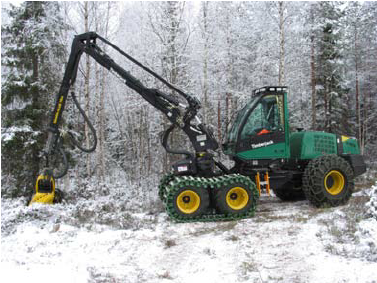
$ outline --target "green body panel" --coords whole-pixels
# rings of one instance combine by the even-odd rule
[[[305,134],[305,132],[295,132],[290,134],[291,155],[292,158],[301,159],[301,151],[302,141]]]
[[[328,133],[320,132],[298,132],[290,134],[291,150],[291,157],[298,159],[312,159],[322,155],[331,154],[337,154],[337,142],[336,135]]]
[[[290,135],[291,153],[291,157],[297,159],[312,159],[323,155],[332,154],[338,154],[338,146],[340,153],[345,154],[360,154],[358,145],[357,140],[353,138],[349,138],[342,136],[342,138],[338,137],[334,134],[322,132],[295,132]]]
[[[276,143],[278,144],[274,144],[250,150],[237,153],[236,156],[241,159],[247,160],[254,159],[270,159],[283,158],[287,158],[289,153],[287,153],[286,148],[287,147],[286,143]]]
[[[343,153],[346,154],[360,154],[360,149],[356,138],[350,138],[343,136],[342,135]]]

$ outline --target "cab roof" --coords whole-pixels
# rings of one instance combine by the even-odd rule
[[[287,86],[264,86],[264,87],[253,90],[253,95],[264,93],[268,93],[272,92],[276,93],[277,92],[287,92],[288,88]]]

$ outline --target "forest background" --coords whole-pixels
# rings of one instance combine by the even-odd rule
[[[349,135],[358,138],[362,153],[365,157],[369,168],[375,168],[377,155],[377,2],[139,2],[42,2],[22,2],[19,6],[3,5],[2,12],[1,55],[1,197],[18,197],[30,194],[37,176],[45,165],[41,154],[46,142],[46,128],[63,75],[74,35],[89,31],[95,31],[138,59],[173,84],[197,97],[202,103],[202,119],[212,127],[219,141],[223,141],[233,115],[249,100],[253,89],[268,85],[285,85],[289,87],[290,124],[292,129],[301,128]],[[103,190],[112,184],[121,186],[128,183],[153,186],[151,190],[157,194],[157,180],[168,171],[173,158],[166,154],[159,141],[159,133],[168,127],[167,120],[155,109],[92,59],[84,55],[80,64],[79,73],[74,89],[79,100],[96,128],[99,141],[96,153],[88,155],[80,152],[66,144],[72,169],[57,185],[64,190],[75,186],[82,192],[91,184],[96,184],[96,190]],[[111,49],[103,48],[115,61],[148,86],[168,91],[151,77],[120,57]],[[68,99],[63,126],[88,137],[88,130],[72,101]],[[177,133],[172,143],[177,147],[189,148],[189,142]],[[219,153],[219,158],[225,161],[226,157]]]

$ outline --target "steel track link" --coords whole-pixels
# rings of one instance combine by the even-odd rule
[[[249,218],[254,216],[259,196],[259,194],[255,184],[248,177],[238,174],[224,175],[224,176],[208,178],[187,176],[174,176],[173,174],[169,173],[162,178],[159,187],[159,193],[160,199],[164,202],[165,208],[170,218],[176,222],[182,223],[187,222],[203,222],[228,221]],[[249,210],[241,214],[219,214],[213,209],[209,209],[207,213],[195,217],[189,218],[180,216],[174,209],[173,200],[174,202],[174,196],[178,189],[183,186],[191,186],[204,189],[215,190],[236,183],[241,183],[250,188],[253,193],[252,204]]]
[[[161,201],[163,202],[165,201],[166,189],[166,188],[170,182],[174,179],[174,173],[172,172],[170,172],[163,176],[163,177],[160,181],[158,188],[159,189],[158,194]]]

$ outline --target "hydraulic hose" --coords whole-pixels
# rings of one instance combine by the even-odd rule
[[[68,162],[66,154],[63,148],[61,147],[59,147],[59,151],[63,158],[63,162],[64,166],[62,172],[59,172],[59,174],[53,174],[53,176],[56,180],[57,179],[61,178],[67,174],[68,170]]]
[[[93,135],[93,138],[94,142],[92,146],[88,148],[82,147],[80,143],[74,138],[73,134],[69,132],[70,135],[73,143],[75,146],[84,152],[89,153],[93,152],[96,148],[97,144],[97,140],[96,131],[93,126],[86,114],[84,110],[81,107],[76,97],[74,92],[71,92],[71,95],[75,104],[78,109],[80,113],[83,117]]]
[[[71,138],[72,143],[78,148],[83,151],[87,153],[91,153],[92,152],[96,149],[97,143],[97,138],[95,129],[87,116],[85,112],[81,107],[76,97],[74,92],[71,92],[72,98],[80,113],[83,117],[85,122],[89,127],[90,131],[92,132],[94,141],[93,145],[89,148],[84,147],[76,140],[71,132],[68,132]],[[55,172],[53,175],[54,178],[57,179],[61,178],[67,174],[69,166],[67,156],[62,146],[62,141],[59,136],[56,142],[56,147],[55,147],[61,155],[63,159],[63,170],[57,174]],[[48,156],[47,158],[47,168],[48,166]]]
[[[57,179],[61,178],[67,174],[69,165],[68,166],[68,161],[67,156],[63,148],[62,143],[63,142],[60,136],[56,136],[53,143],[54,143],[53,150],[49,152],[45,151],[44,155],[46,159],[46,169],[49,169],[53,178]],[[62,171],[57,173],[50,169],[50,160],[49,158],[51,153],[54,154],[58,153],[62,156],[63,160],[63,169]]]
[[[184,150],[180,150],[172,149],[168,146],[168,138],[172,131],[174,130],[175,126],[173,123],[163,134],[161,138],[161,143],[164,148],[165,148],[166,152],[173,154],[180,154],[185,155],[189,157],[193,158],[193,154],[189,152]]]

